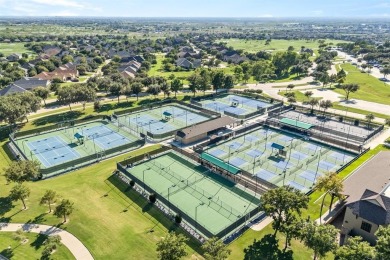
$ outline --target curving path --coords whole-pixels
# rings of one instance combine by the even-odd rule
[[[14,232],[18,230],[18,229],[22,229],[26,231],[34,233],[38,233],[48,235],[58,235],[61,237],[61,241],[71,252],[76,259],[83,260],[92,260],[94,259],[88,249],[83,245],[81,241],[76,238],[75,236],[68,232],[59,228],[53,226],[36,224],[30,224],[8,223],[0,223],[0,232]]]

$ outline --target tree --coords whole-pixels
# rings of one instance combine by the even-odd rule
[[[28,123],[28,117],[26,116],[30,113],[35,112],[41,107],[41,99],[34,94],[35,93],[28,91],[26,91],[19,94],[20,101],[22,106],[25,107],[25,114],[24,116],[27,120]]]
[[[234,73],[235,79],[238,81],[240,81],[243,75],[243,70],[241,66],[235,66],[233,71]]]
[[[210,89],[210,86],[211,76],[208,70],[204,69],[202,69],[199,74],[199,77],[197,77],[198,82],[197,84],[198,90],[203,92],[205,94],[206,91]]]
[[[295,86],[294,84],[288,84],[287,87],[287,88],[290,92]]]
[[[43,100],[44,101],[44,105],[46,106],[46,102],[45,101],[48,97],[50,93],[50,90],[48,88],[44,87],[38,87],[33,90],[34,94]]]
[[[329,194],[331,195],[331,201],[329,207],[329,211],[331,210],[335,196],[336,197],[342,200],[343,196],[343,181],[337,173],[329,172],[324,175],[325,176],[320,176],[317,180],[315,187],[317,190],[326,192],[323,198],[320,211],[320,217],[321,219],[323,206],[325,199],[326,195]]]
[[[91,102],[95,100],[96,98],[96,90],[86,84],[79,84],[77,88],[75,90],[75,101],[80,102],[82,103],[83,109],[84,111],[87,102]]]
[[[326,111],[326,110],[332,107],[333,105],[331,101],[329,100],[321,100],[319,104],[320,107],[323,108],[324,112],[324,116]]]
[[[346,244],[340,247],[336,252],[336,256],[338,260],[348,260],[369,259],[374,259],[375,255],[375,248],[370,246],[369,242],[363,241],[362,242],[362,237],[358,236],[354,237],[349,237]]]
[[[203,251],[204,249],[204,256],[206,260],[222,260],[227,259],[231,252],[231,250],[226,248],[226,246],[222,241],[215,237],[208,239],[202,246]]]
[[[232,75],[226,75],[224,79],[224,83],[223,88],[228,89],[234,88],[234,80]]]
[[[269,190],[262,195],[262,201],[260,205],[260,209],[262,210],[273,219],[272,226],[275,231],[274,235],[276,235],[279,230],[284,223],[289,223],[294,214],[300,214],[302,209],[306,208],[309,200],[307,196],[294,188],[289,186],[283,186],[275,189]]]
[[[22,183],[26,181],[38,179],[40,176],[40,164],[36,161],[13,161],[8,167],[4,169],[5,175],[7,182],[11,182]]]
[[[305,91],[304,94],[307,98],[309,101],[310,97],[314,94],[313,93],[312,91]]]
[[[140,93],[141,93],[143,89],[144,85],[143,87],[142,83],[138,82],[134,82],[131,86],[132,92],[134,94],[137,96],[137,100],[138,102],[139,94]]]
[[[336,238],[338,233],[338,231],[334,226],[330,225],[319,225],[315,222],[310,221],[305,224],[302,230],[302,240],[306,246],[314,251],[314,255],[313,259],[315,260],[319,257],[325,257],[327,253],[336,250],[337,246],[336,242]]]
[[[147,89],[147,93],[148,93],[155,96],[155,99],[161,91],[161,89],[159,85],[154,84],[150,86]]]
[[[346,72],[342,69],[336,74],[336,81],[339,85],[345,82],[346,76],[347,76]]]
[[[166,95],[168,98],[171,92],[170,84],[169,84],[166,82],[165,82],[161,84],[161,89],[164,95],[164,99]]]
[[[390,118],[386,118],[385,121],[385,125],[390,126]]]
[[[390,255],[390,227],[389,225],[387,226],[380,226],[378,230],[377,230],[375,234],[377,238],[376,244],[375,248],[377,253],[377,259],[383,260],[388,258]]]
[[[212,77],[212,84],[215,91],[217,94],[218,89],[221,89],[223,87],[225,75],[224,75],[223,71],[217,71]]]
[[[49,214],[52,211],[51,206],[51,204],[55,203],[56,201],[57,194],[56,193],[54,190],[46,190],[45,194],[43,196],[40,201],[40,205],[47,204],[49,208]]]
[[[375,116],[371,113],[370,113],[365,116],[365,117],[368,123],[368,127],[370,130],[371,124],[371,123],[375,118]]]
[[[30,193],[30,189],[22,184],[18,183],[20,184],[17,184],[11,189],[10,194],[10,198],[15,201],[19,200],[23,201],[22,202],[25,210],[26,208],[25,199],[27,199],[29,197]]]
[[[195,73],[188,77],[189,84],[189,88],[190,90],[194,95],[195,96],[197,90],[200,89],[200,83],[201,79],[199,74]]]
[[[114,82],[110,84],[109,88],[109,92],[113,95],[117,97],[118,104],[120,102],[119,100],[121,93],[122,95],[123,85],[117,82]]]
[[[64,223],[67,221],[66,217],[70,215],[73,212],[74,208],[74,203],[67,199],[63,199],[60,204],[56,207],[54,211],[54,215],[60,218],[63,217],[64,219]]]
[[[24,242],[27,238],[23,229],[21,228],[17,230],[16,231],[13,236],[13,239],[19,242],[23,243],[23,240]]]
[[[341,89],[344,90],[344,91],[346,94],[345,100],[348,100],[349,98],[350,93],[354,93],[359,90],[360,86],[357,84],[343,84],[342,86],[341,84]]]
[[[59,88],[57,92],[57,98],[59,102],[65,105],[68,105],[70,110],[71,110],[71,104],[75,102],[75,89],[71,86],[63,86]]]
[[[58,235],[52,235],[54,236],[50,236],[43,242],[44,248],[42,252],[42,258],[40,259],[51,259],[50,256],[61,244],[61,237]]]
[[[180,89],[181,91],[183,87],[183,83],[178,79],[176,78],[172,80],[171,85],[171,89],[175,94],[175,98],[176,96],[178,91],[179,93]]]
[[[388,77],[386,76],[390,74],[390,67],[385,67],[380,71],[384,76],[384,78],[386,78]]]
[[[315,98],[311,98],[308,103],[311,107],[311,111],[312,115],[314,111],[314,106],[317,106],[319,104],[319,100]]]
[[[185,244],[188,239],[183,235],[181,234],[177,235],[173,232],[169,232],[166,237],[157,242],[157,248],[158,258],[161,260],[177,260],[187,255],[186,248],[186,244]]]

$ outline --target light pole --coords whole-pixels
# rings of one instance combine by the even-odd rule
[[[196,225],[195,229],[198,230],[197,214],[197,211],[198,207],[204,205],[204,203],[202,202],[197,206],[195,208],[195,225]]]
[[[92,136],[94,147],[95,155],[96,153],[96,145],[94,140],[97,134],[96,133],[92,135]]]
[[[168,189],[168,204],[172,204],[170,202],[170,189],[176,187],[175,183],[174,185],[170,186]],[[169,214],[170,216],[171,209],[170,205],[168,205],[169,210]]]
[[[144,177],[145,175],[145,171],[150,170],[150,168],[146,168],[148,169],[143,170],[143,193],[145,193],[145,181]]]

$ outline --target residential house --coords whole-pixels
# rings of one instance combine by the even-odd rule
[[[61,54],[61,48],[57,46],[49,45],[47,45],[43,47],[43,50],[44,54],[45,54],[50,57],[58,55],[60,52]]]
[[[77,69],[77,65],[73,63],[68,63],[64,65],[63,65],[51,72],[43,72],[35,76],[35,78],[39,78],[48,80],[52,80],[56,78],[57,78],[63,81],[72,80],[72,81],[77,79],[79,75],[79,73]]]
[[[164,48],[163,49],[164,54],[165,53],[169,53],[175,49],[172,47],[166,47]]]
[[[48,87],[49,85],[49,81],[47,80],[42,79],[38,78],[26,77],[19,80],[18,80],[4,88],[4,89],[0,90],[0,96],[3,96],[15,93],[30,91],[38,87]]]
[[[233,51],[225,51],[227,52],[223,52],[223,60],[227,62],[231,62],[235,64],[238,64],[247,60],[248,59],[244,56],[239,55],[237,52]]]
[[[197,68],[201,66],[201,60],[195,60],[192,62],[185,58],[178,58],[176,61],[176,66],[189,70],[189,69],[193,69]]]
[[[8,57],[7,55],[7,60],[11,62],[15,62],[22,58],[22,56],[20,54],[14,53],[12,55],[11,53]]]

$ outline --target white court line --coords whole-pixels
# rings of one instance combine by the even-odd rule
[[[62,140],[63,139],[58,139],[57,135],[56,137],[55,135],[56,140],[58,140],[61,144],[65,144],[66,145],[62,147],[64,147],[74,155],[78,156],[75,158],[79,158],[81,156],[77,153],[74,152],[72,148],[68,147],[67,143]]]
[[[40,160],[44,165],[47,169],[49,167],[53,165],[48,161],[46,159],[41,152],[38,151],[38,155],[35,153],[34,156],[35,154],[38,159],[41,157],[42,159],[43,157],[44,161],[45,161],[49,164],[47,165],[42,161]],[[31,145],[34,147],[35,147],[32,143]],[[47,146],[48,146],[48,144],[44,144]],[[29,146],[29,143],[26,145]],[[39,154],[40,156],[39,158],[38,156]],[[31,152],[31,149],[30,150]]]

